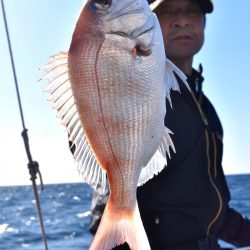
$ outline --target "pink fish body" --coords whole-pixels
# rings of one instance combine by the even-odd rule
[[[141,220],[136,199],[136,189],[163,169],[166,164],[166,151],[169,155],[169,147],[175,148],[169,135],[169,131],[164,125],[166,96],[170,101],[169,93],[170,89],[179,90],[173,71],[185,81],[185,76],[171,62],[166,59],[161,31],[158,21],[145,0],[89,0],[84,7],[77,22],[68,53],[60,53],[54,56],[54,60],[42,68],[48,72],[44,77],[50,81],[45,91],[49,93],[49,100],[53,101],[53,106],[58,112],[58,116],[66,127],[72,141],[76,148],[74,156],[83,179],[94,188],[99,185],[105,188],[107,174],[110,191],[110,195],[98,230],[90,247],[91,250],[109,250],[118,245],[127,242],[132,250],[146,250],[150,248]]]

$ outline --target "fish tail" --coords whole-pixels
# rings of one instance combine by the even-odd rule
[[[129,246],[131,250],[150,250],[150,246],[142,223],[137,203],[133,209],[128,211],[117,209],[112,208],[108,202],[104,211],[101,222],[98,228],[97,232],[89,249],[90,250],[110,250],[113,248],[126,242]]]

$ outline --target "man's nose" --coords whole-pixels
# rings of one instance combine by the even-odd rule
[[[177,12],[172,22],[172,26],[176,28],[182,28],[191,26],[191,21],[189,17],[186,17],[188,16],[184,14],[186,13],[178,13],[177,15]]]

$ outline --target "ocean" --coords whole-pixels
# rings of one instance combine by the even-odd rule
[[[40,193],[41,205],[49,250],[85,250],[89,247],[92,237],[88,230],[89,219],[91,203],[91,189],[85,184],[79,182],[74,184],[65,184],[45,185],[45,190]],[[7,187],[0,187],[0,250],[44,250],[39,221],[37,217],[36,206],[31,186],[11,186]],[[231,175],[226,177],[230,188],[232,197],[231,206],[250,218],[250,174],[246,175]],[[223,242],[221,242],[222,245],[229,246]]]

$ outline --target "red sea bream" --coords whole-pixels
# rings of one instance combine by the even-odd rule
[[[75,147],[74,158],[84,180],[95,189],[98,184],[104,188],[108,179],[110,194],[99,228],[90,247],[91,250],[109,250],[117,245],[127,242],[132,250],[146,250],[150,248],[139,213],[136,196],[137,186],[144,183],[162,170],[166,164],[166,151],[169,155],[169,148],[174,148],[170,135],[170,131],[164,126],[166,96],[170,102],[170,89],[179,90],[174,71],[184,82],[186,78],[183,73],[169,61],[165,57],[164,45],[160,26],[156,16],[152,12],[146,0],[89,0],[85,5],[76,24],[69,50],[52,56],[53,60],[42,68],[47,72],[43,78],[48,79],[49,83],[45,90],[49,95],[49,99],[57,111],[57,115],[66,127],[69,137]]]

